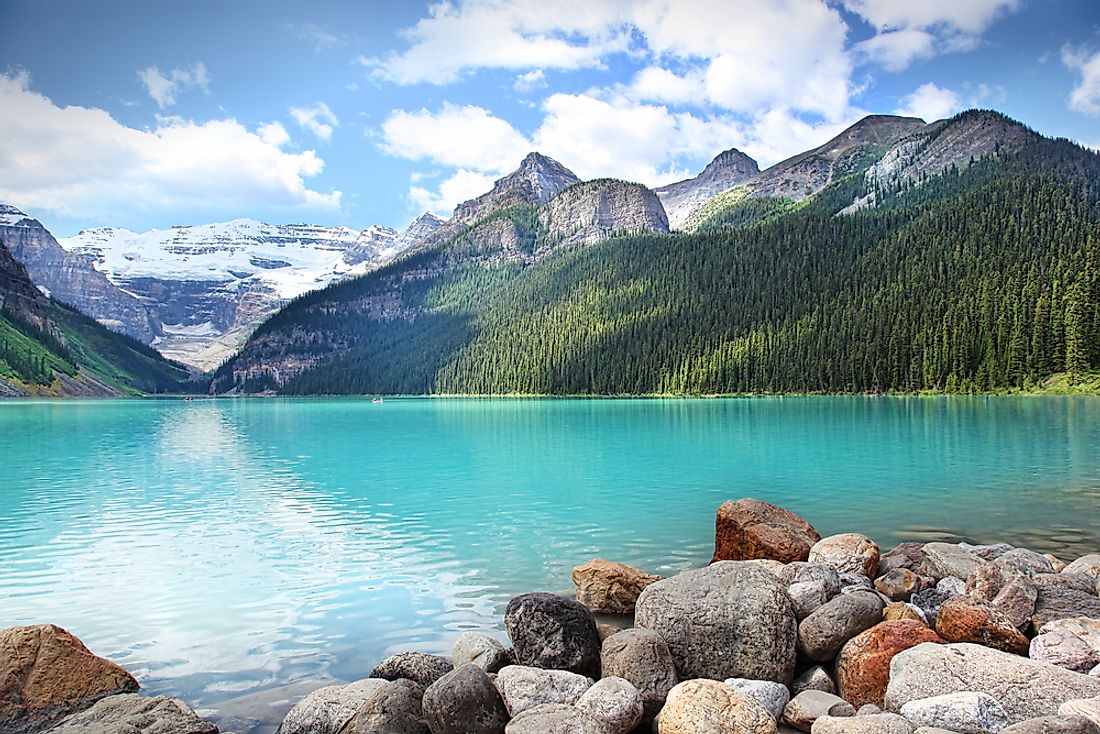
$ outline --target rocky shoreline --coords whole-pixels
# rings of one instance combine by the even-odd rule
[[[767,734],[796,731],[823,734],[1100,734],[1100,553],[1067,560],[1004,544],[903,543],[884,552],[864,534],[848,533],[822,538],[806,519],[755,498],[727,502],[717,510],[714,558],[709,566],[664,578],[600,558],[574,568],[575,600],[548,593],[527,593],[510,600],[503,619],[511,647],[484,633],[465,632],[456,642],[450,658],[410,651],[383,660],[363,680],[318,689],[301,699],[282,720],[280,734]],[[0,734],[218,734],[219,728],[176,699],[140,695],[133,675],[90,651],[68,631],[47,623],[0,631]],[[622,615],[634,625],[626,628],[597,623],[594,614]]]

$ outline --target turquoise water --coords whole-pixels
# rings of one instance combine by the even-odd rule
[[[176,695],[203,709],[274,721],[296,696],[328,680],[362,678],[383,656],[409,648],[443,653],[464,629],[499,631],[502,606],[513,594],[532,590],[569,591],[571,567],[598,555],[667,575],[710,560],[714,511],[723,500],[753,495],[798,511],[824,534],[861,530],[887,546],[904,539],[960,538],[979,542],[1008,541],[1071,557],[1100,548],[1100,400],[1091,398],[778,398],[737,400],[394,400],[90,401],[0,402],[0,625],[58,623],[136,674],[148,692]]]

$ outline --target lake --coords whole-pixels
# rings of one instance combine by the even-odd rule
[[[515,594],[536,590],[569,592],[571,567],[600,555],[665,575],[710,561],[715,510],[723,500],[753,495],[804,515],[823,534],[863,531],[885,547],[902,540],[1008,541],[1069,559],[1100,548],[1100,398],[892,398],[840,397],[707,400],[609,400],[331,399],[16,401],[0,402],[0,626],[52,622],[71,630],[91,648],[132,670],[147,693],[179,696],[203,712],[259,718],[267,731],[296,698],[326,682],[364,677],[383,656],[409,649],[446,654],[462,630],[501,632],[502,606]]]

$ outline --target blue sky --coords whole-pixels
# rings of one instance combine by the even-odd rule
[[[446,216],[456,203],[484,191],[532,149],[552,155],[583,178],[612,175],[656,186],[695,174],[720,151],[736,146],[766,166],[822,142],[868,113],[911,114],[933,120],[972,106],[996,108],[1043,132],[1100,147],[1100,1],[1088,0],[456,0],[442,3],[311,2],[199,0],[178,3],[120,0],[0,0],[0,199],[16,204],[63,237],[89,226],[112,225],[135,230],[249,217],[266,221],[403,227],[425,209]]]

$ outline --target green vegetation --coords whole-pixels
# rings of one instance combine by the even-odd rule
[[[53,381],[55,371],[72,376],[77,370],[70,353],[57,337],[5,306],[0,311],[0,376],[30,384],[47,385]]]

